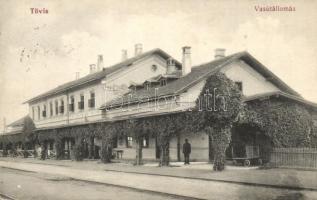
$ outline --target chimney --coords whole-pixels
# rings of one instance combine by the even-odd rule
[[[225,57],[225,49],[221,48],[216,48],[215,51],[215,59],[217,59]]]
[[[136,44],[135,45],[135,56],[139,56],[138,55],[142,54],[142,44],[140,43]]]
[[[103,60],[103,55],[98,55],[97,64],[97,71],[101,71],[99,70],[103,69],[104,65]]]
[[[171,74],[176,71],[176,67],[174,59],[170,57],[167,61],[167,69],[166,74]]]
[[[182,62],[182,75],[184,76],[191,72],[191,47],[187,46],[186,46],[182,48],[182,55],[183,53]]]
[[[96,71],[96,65],[95,64],[91,64],[89,65],[90,69],[89,74],[95,73]]]
[[[128,53],[126,49],[123,49],[122,52],[122,56],[121,60],[124,61],[128,59]]]
[[[78,72],[76,72],[76,80],[78,80],[80,76],[80,73]]]

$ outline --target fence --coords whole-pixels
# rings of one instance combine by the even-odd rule
[[[274,148],[271,152],[271,156],[270,161],[272,164],[276,166],[296,168],[312,168],[317,169],[317,148]]]

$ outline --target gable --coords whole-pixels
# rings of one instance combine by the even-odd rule
[[[162,74],[166,74],[166,60],[158,55],[153,55],[147,58],[136,63],[132,66],[123,70],[118,71],[106,77],[103,82],[106,86],[107,90],[106,91],[106,102],[107,102],[129,91],[128,87],[132,84],[141,84],[150,78]]]
[[[243,92],[244,96],[249,96],[266,93],[270,92],[274,92],[281,91],[279,88],[269,81],[261,74],[255,70],[250,66],[243,61],[241,60],[235,60],[237,61],[231,63],[220,70],[223,73],[230,79],[235,82],[242,82]]]

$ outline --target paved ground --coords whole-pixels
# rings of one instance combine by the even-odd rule
[[[47,174],[53,176],[64,177],[114,185],[133,188],[140,190],[158,192],[168,194],[173,194],[177,196],[183,196],[201,199],[286,199],[317,199],[317,192],[304,190],[304,191],[255,186],[227,183],[223,182],[202,180],[196,179],[164,176],[160,175],[154,175],[109,171],[110,166],[114,167],[118,170],[123,168],[126,169],[134,168],[136,170],[152,169],[152,172],[162,168],[142,166],[144,167],[130,167],[125,168],[123,164],[112,164],[108,165],[98,164],[95,163],[95,168],[90,169],[92,162],[80,162],[82,163],[72,162],[58,162],[61,166],[54,165],[56,161],[42,163],[40,164],[20,162],[11,162],[7,160],[5,161],[0,161],[0,166],[35,172],[37,172],[32,174]],[[189,175],[191,171],[201,171],[201,175],[205,173],[205,175],[212,174],[223,174],[221,173],[212,173],[209,169],[206,173],[201,169],[195,169],[194,164],[193,167],[184,168],[180,167],[171,168],[169,167],[165,168],[161,171],[172,173],[176,168],[186,170]],[[237,171],[239,169],[232,169],[227,172],[233,171],[236,173],[245,173],[249,171],[249,175],[258,170],[252,169],[245,169]],[[116,193],[121,195],[119,197],[114,199],[124,199],[124,193]],[[108,171],[104,171],[104,166],[107,166]],[[51,188],[44,184],[46,189]],[[161,197],[161,199],[166,199],[165,197]],[[76,191],[81,189],[77,188]],[[96,197],[101,197],[97,195]]]
[[[254,184],[274,186],[290,188],[300,188],[313,189],[317,190],[317,171],[308,171],[288,169],[274,169],[260,170],[255,167],[248,167],[250,168],[240,167],[228,166],[226,171],[220,172],[221,173],[212,171],[212,165],[207,163],[193,163],[190,165],[185,166],[181,163],[172,163],[173,167],[157,167],[158,163],[149,163],[142,166],[134,166],[128,163],[123,163],[103,164],[95,160],[80,162],[65,160],[60,161],[52,160],[46,160],[44,161],[35,159],[9,158],[0,158],[0,160],[14,162],[21,162],[36,163],[50,165],[65,166],[78,169],[86,169],[108,171],[115,171],[137,173],[171,176],[193,178],[197,178],[209,180],[214,180]]]
[[[0,193],[5,194],[15,199],[28,200],[62,199],[80,199],[91,200],[100,199],[111,200],[115,199],[132,200],[140,200],[145,199],[158,200],[162,199],[173,200],[180,200],[184,198],[173,197],[168,195],[154,193],[144,192],[123,188],[106,185],[102,185],[93,183],[89,183],[81,181],[76,181],[66,177],[47,174],[26,172],[2,168],[0,168]],[[0,200],[2,200],[1,195],[0,196]]]

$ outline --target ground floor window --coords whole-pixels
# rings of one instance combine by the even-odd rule
[[[131,136],[127,136],[127,141],[126,145],[129,149],[130,148],[133,146],[133,138]]]
[[[148,148],[149,146],[149,136],[147,135],[143,137],[143,144],[142,142],[143,147]]]

